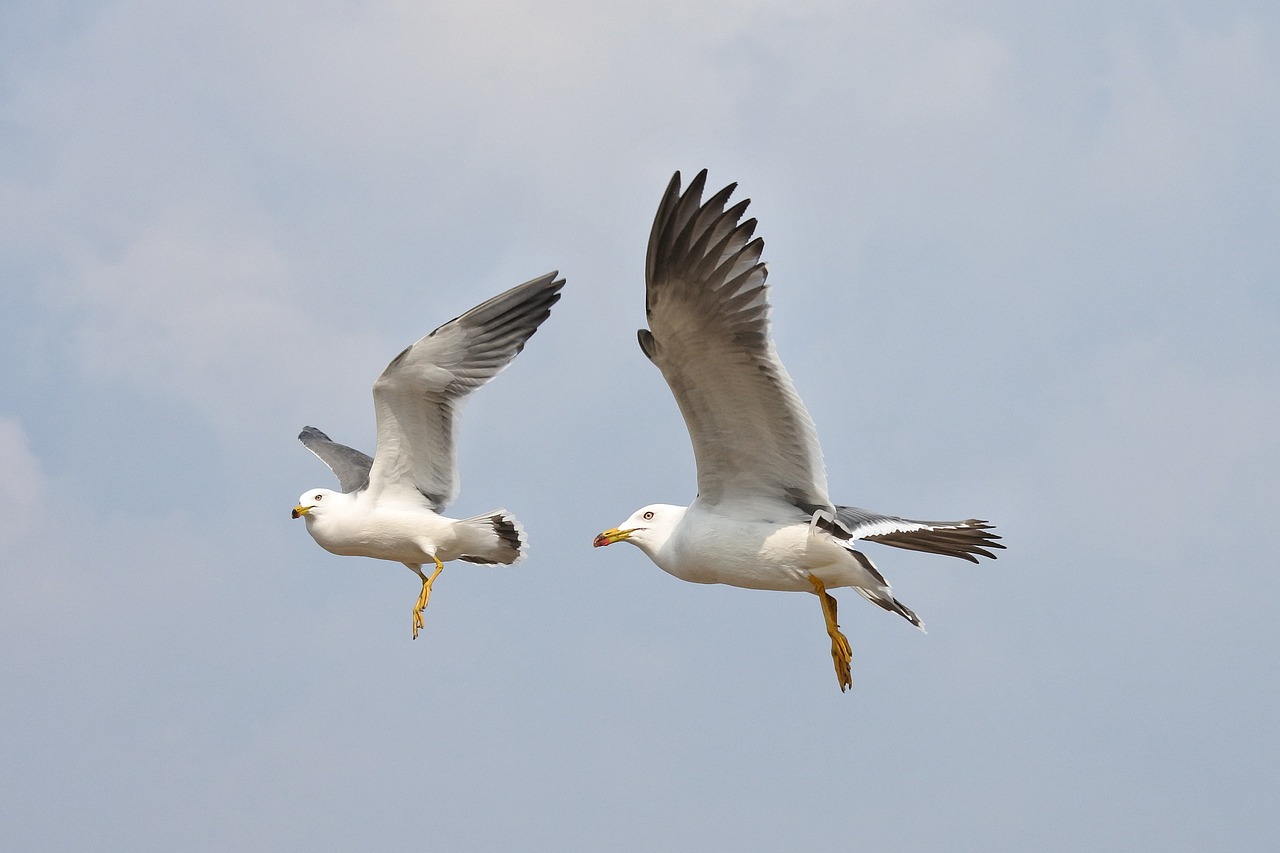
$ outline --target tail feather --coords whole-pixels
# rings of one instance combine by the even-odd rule
[[[901,615],[922,631],[926,630],[924,624],[915,613],[891,595],[887,595],[879,591],[869,590],[859,587],[853,587],[857,592],[869,601],[887,611]]]
[[[867,600],[887,611],[899,614],[921,630],[925,631],[924,624],[916,614],[894,597],[890,585],[868,557],[862,553],[846,546],[847,550],[874,579],[880,583],[878,588],[859,586],[852,587]]]
[[[527,555],[528,547],[524,527],[505,510],[499,509],[488,513],[463,520],[462,524],[466,525],[464,552],[458,559],[474,563],[510,565],[519,562]]]

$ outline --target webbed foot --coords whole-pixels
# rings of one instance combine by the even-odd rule
[[[839,629],[836,616],[837,612],[837,602],[826,590],[822,580],[810,574],[809,579],[821,603],[828,633],[832,641],[831,652],[836,673],[842,692],[846,691],[852,686],[851,669],[851,647],[846,637]]]
[[[424,576],[418,568],[411,567],[423,580],[421,591],[413,611],[413,622],[412,635],[415,640],[424,625],[423,613],[428,603],[433,583],[443,569],[443,565],[438,558],[433,558],[436,566],[434,572],[428,577]]]

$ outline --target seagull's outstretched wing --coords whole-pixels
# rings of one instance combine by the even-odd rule
[[[830,507],[825,471],[814,425],[769,338],[766,269],[760,258],[764,241],[752,238],[756,220],[740,221],[750,201],[744,200],[726,208],[734,183],[701,202],[707,173],[703,169],[681,195],[678,171],[668,186],[651,231],[646,264],[648,329],[639,330],[640,347],[662,372],[677,401],[690,435],[697,464],[699,499],[714,504],[741,497],[781,498],[806,507]]]
[[[339,482],[342,492],[349,493],[363,488],[368,484],[370,470],[373,464],[373,459],[361,451],[332,441],[325,433],[311,426],[306,426],[298,436],[301,442],[333,471]]]
[[[995,560],[995,555],[988,549],[1005,549],[1004,545],[994,541],[1001,538],[987,521],[975,519],[960,521],[919,521],[881,514],[855,507],[838,506],[836,519],[850,531],[853,539],[863,539],[901,548],[966,559],[976,563],[978,554]]]
[[[497,375],[521,350],[528,339],[547,318],[565,282],[552,272],[498,295],[434,330],[398,355],[381,374],[373,388],[377,425],[377,446],[368,485],[371,491],[417,490],[437,512],[455,498],[459,487],[455,455],[455,416],[464,396]]]

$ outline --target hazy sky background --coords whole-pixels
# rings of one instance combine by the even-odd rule
[[[0,5],[0,847],[16,850],[1262,850],[1280,846],[1276,502],[1280,449],[1280,12],[1273,2],[695,2],[106,2]],[[693,499],[693,457],[673,399],[634,341],[643,319],[643,252],[654,210],[673,171],[705,168],[714,188],[737,180],[766,241],[778,347],[817,423],[836,500],[920,518],[992,518],[1010,549],[983,566],[869,545],[899,596],[929,624],[928,636],[843,590],[840,620],[854,647],[854,690],[840,694],[814,597],[682,584],[626,545],[593,552],[590,539],[647,502]],[[514,365],[474,397],[462,417],[460,515],[507,506],[531,531],[532,557],[513,570],[452,564],[437,582],[421,639],[409,639],[417,579],[400,565],[325,554],[288,513],[302,490],[335,482],[294,437],[305,423],[372,452],[371,381],[401,347],[492,294],[554,268],[569,279],[562,302]]]

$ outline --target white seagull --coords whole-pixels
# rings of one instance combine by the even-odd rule
[[[494,297],[434,330],[395,357],[373,385],[377,432],[375,457],[332,441],[322,431],[308,425],[298,438],[329,467],[338,478],[341,492],[315,488],[302,494],[291,516],[304,518],[310,535],[327,551],[342,556],[361,556],[402,562],[423,580],[413,614],[413,638],[419,634],[432,585],[446,561],[457,560],[483,564],[512,564],[525,557],[527,546],[523,526],[503,508],[459,521],[439,514],[457,495],[459,484],[455,453],[456,417],[465,397],[507,366],[550,313],[565,282],[554,271]],[[429,578],[421,568],[429,562],[436,566]]]
[[[910,520],[832,503],[816,429],[769,337],[766,267],[760,260],[764,241],[752,238],[757,220],[740,221],[750,200],[726,208],[736,183],[701,201],[707,173],[703,169],[681,195],[679,171],[668,185],[651,230],[646,262],[646,310],[649,328],[638,331],[641,350],[661,371],[677,401],[689,431],[697,467],[698,494],[690,507],[660,504],[642,507],[621,524],[594,537],[596,548],[625,540],[637,546],[661,569],[685,581],[771,590],[814,592],[820,599],[841,691],[851,687],[851,647],[836,623],[836,602],[826,589],[849,586],[873,603],[924,628],[915,614],[895,598],[888,582],[855,544],[861,540],[977,561],[976,555],[995,558],[989,549],[1003,548],[989,523],[975,519],[947,522]]]

